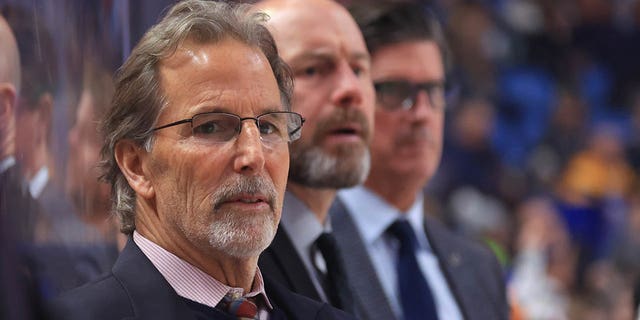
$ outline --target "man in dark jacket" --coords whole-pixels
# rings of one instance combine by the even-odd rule
[[[104,179],[112,185],[113,208],[121,222],[121,231],[130,236],[110,274],[64,295],[55,302],[51,312],[61,319],[339,319],[350,317],[326,304],[318,303],[276,286],[266,292],[262,275],[257,267],[258,257],[273,239],[280,218],[289,165],[289,143],[299,137],[303,121],[301,115],[289,111],[292,80],[286,65],[282,62],[269,32],[261,24],[264,15],[250,13],[248,6],[200,0],[188,0],[176,4],[161,21],[145,34],[117,75],[113,102],[102,123],[105,140],[103,151]]]

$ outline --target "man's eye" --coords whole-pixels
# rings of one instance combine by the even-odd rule
[[[193,128],[193,130],[194,134],[199,135],[204,135],[216,133],[224,129],[222,127],[218,122],[214,121],[210,121],[199,125],[198,126]]]
[[[305,77],[312,77],[321,76],[330,72],[331,70],[332,65],[329,63],[315,63],[315,64],[300,68],[296,75],[296,76]]]
[[[281,130],[280,131],[279,127],[272,123],[264,121],[261,121],[260,124],[259,128],[261,136],[262,135],[275,135],[280,134]]]
[[[308,67],[303,70],[303,75],[308,77],[316,75],[318,72],[318,68],[314,67]]]
[[[363,63],[352,64],[352,70],[355,75],[359,77],[359,76],[364,75],[369,73],[369,68],[367,64]]]

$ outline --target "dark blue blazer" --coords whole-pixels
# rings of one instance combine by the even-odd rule
[[[88,284],[70,291],[55,299],[50,307],[50,313],[53,319],[90,319],[94,320],[135,319],[151,319],[155,320],[172,319],[199,319],[183,299],[179,296],[133,241],[130,239],[112,268],[112,272]],[[269,283],[269,290],[267,294],[274,309],[271,319],[353,319],[352,317],[326,304],[322,304],[291,292],[276,284]],[[233,319],[226,315],[220,314],[212,319]],[[270,281],[265,276],[265,286]]]

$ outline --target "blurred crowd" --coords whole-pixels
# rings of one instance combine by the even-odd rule
[[[426,187],[431,212],[455,230],[487,242],[504,266],[515,319],[631,319],[634,311],[633,292],[640,276],[640,58],[640,0],[434,0],[429,3],[445,26],[453,58],[448,78],[448,107],[444,154],[436,179]],[[113,88],[110,78],[134,44],[171,1],[0,0],[2,13],[15,32],[22,59],[23,78],[16,127],[16,159],[28,184],[28,192],[38,201],[41,213],[30,222],[30,242],[60,248],[62,254],[52,257],[30,254],[37,291],[47,297],[104,271],[117,255],[118,232],[109,214],[109,189],[97,181],[97,164],[101,142],[96,127],[97,120],[108,105]],[[61,256],[70,258],[76,280],[59,279],[69,267]]]
[[[580,0],[487,0],[483,1],[435,1],[434,8],[446,25],[455,60],[450,77],[450,100],[444,156],[437,178],[427,187],[435,213],[457,230],[488,241],[506,268],[511,301],[525,319],[630,319],[633,313],[632,296],[640,271],[640,234],[638,169],[640,94],[640,1]]]

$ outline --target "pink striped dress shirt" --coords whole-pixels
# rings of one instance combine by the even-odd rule
[[[260,320],[265,320],[269,318],[268,315],[273,308],[268,299],[265,291],[263,279],[259,269],[257,269],[251,292],[244,294],[243,288],[236,288],[228,286],[220,282],[196,267],[185,261],[151,241],[147,239],[136,231],[134,231],[133,239],[136,244],[162,275],[176,292],[180,296],[193,301],[215,308],[225,295],[230,292],[247,298],[261,296],[263,303],[257,303]]]

